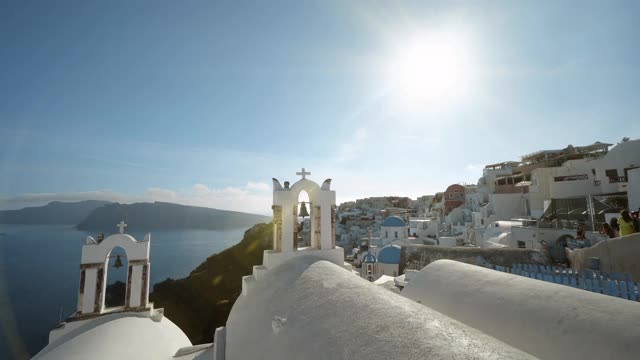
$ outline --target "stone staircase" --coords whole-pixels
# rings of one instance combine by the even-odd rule
[[[337,247],[336,249],[327,250],[307,249],[295,251],[293,255],[283,256],[285,259],[278,261],[271,261],[275,263],[270,267],[272,268],[278,266],[281,262],[286,261],[298,256],[309,255],[314,255],[331,262],[342,267],[349,272],[353,272],[353,268],[352,265],[343,261],[339,265],[335,255],[340,251],[344,254],[342,249]],[[270,259],[278,254],[273,252],[272,250],[266,250],[263,259],[264,264],[253,266],[252,275],[243,276],[242,281],[242,290],[241,294],[244,296],[248,295],[254,283],[264,278],[269,269],[265,264],[269,262]]]

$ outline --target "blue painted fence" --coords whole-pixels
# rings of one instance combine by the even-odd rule
[[[489,265],[493,269],[499,271],[568,286],[607,295],[635,301],[640,301],[640,287],[638,283],[633,283],[628,273],[610,273],[588,270],[577,270],[554,266],[547,266],[531,264],[513,264],[511,268],[500,266]]]

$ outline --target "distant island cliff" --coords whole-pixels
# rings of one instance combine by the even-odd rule
[[[46,205],[37,207],[28,207],[18,210],[4,210],[0,211],[0,224],[22,224],[27,225],[56,224],[75,225],[82,221],[94,210],[102,206],[110,204],[110,202],[93,200],[87,200],[78,202],[65,202],[55,201],[51,202]]]
[[[122,220],[128,223],[127,231],[146,231],[176,229],[195,229],[220,230],[248,228],[258,223],[270,221],[270,217],[260,215],[231,211],[159,202],[145,203],[123,204],[116,203],[105,205],[95,209],[81,222],[76,227],[81,230],[98,231],[106,231],[114,228],[115,224]]]

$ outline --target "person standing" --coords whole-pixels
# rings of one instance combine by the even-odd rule
[[[605,234],[610,238],[615,238],[616,236],[615,231],[607,222],[603,223],[600,233]]]
[[[585,233],[584,224],[580,223],[577,228],[577,233],[576,240],[585,240]]]
[[[634,222],[629,213],[626,209],[620,212],[621,216],[618,220],[618,224],[620,231],[620,236],[624,236],[629,235],[635,233],[635,229]]]
[[[616,237],[620,236],[619,233],[619,227],[617,218],[611,218],[610,223],[610,225],[613,229],[615,233]]]
[[[640,232],[640,213],[637,211],[633,212],[632,211],[631,215],[634,225],[635,232]]]

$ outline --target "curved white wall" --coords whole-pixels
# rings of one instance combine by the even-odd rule
[[[500,272],[449,260],[438,260],[425,267],[410,281],[400,294],[484,332],[517,348],[542,359],[637,359],[640,352],[640,304],[630,301],[573,288]]]

